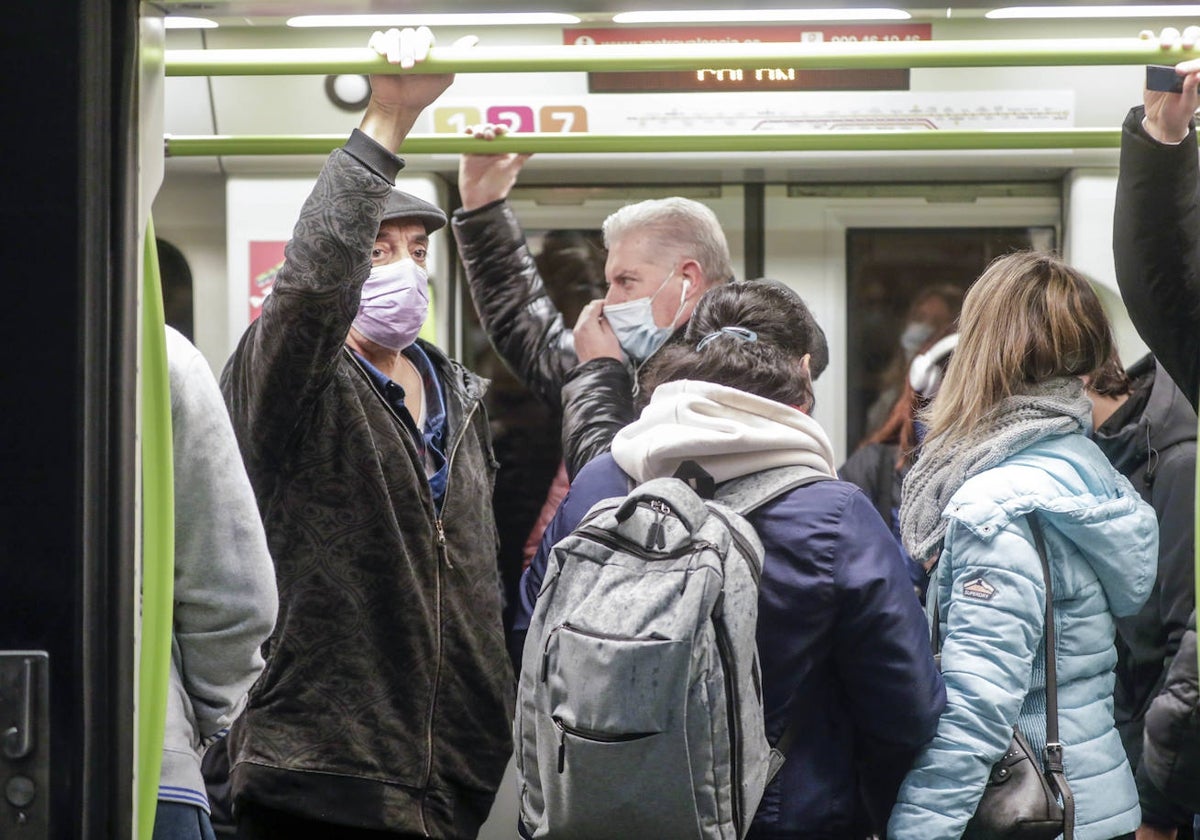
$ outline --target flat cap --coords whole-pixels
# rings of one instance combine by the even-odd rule
[[[380,221],[403,218],[418,221],[424,225],[427,235],[447,225],[447,216],[443,211],[434,205],[397,188],[393,188],[386,202],[383,215]]]

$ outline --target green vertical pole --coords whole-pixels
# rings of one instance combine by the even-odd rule
[[[170,666],[174,579],[174,527],[173,446],[164,313],[155,236],[152,221],[148,220],[145,235],[142,310],[141,394],[142,527],[142,616],[136,716],[137,735],[136,822],[138,840],[152,840],[161,767]]]

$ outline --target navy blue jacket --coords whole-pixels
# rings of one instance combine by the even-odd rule
[[[946,694],[931,655],[927,625],[894,539],[863,491],[844,481],[824,481],[791,491],[748,515],[764,544],[766,559],[760,590],[758,632],[768,739],[776,743],[790,720],[798,721],[798,732],[783,769],[767,789],[749,836],[753,838],[794,838],[840,840],[883,831],[899,785],[920,747],[933,737]],[[630,480],[607,452],[583,467],[546,532],[541,547],[521,583],[515,635],[522,642],[542,580],[550,547],[573,529],[597,500],[627,494]]]

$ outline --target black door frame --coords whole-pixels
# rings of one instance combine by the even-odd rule
[[[0,650],[41,650],[49,652],[50,790],[35,793],[49,798],[50,824],[44,837],[131,838],[133,824],[135,559],[139,537],[135,530],[137,293],[136,82],[138,4],[129,0],[70,0],[65,3],[27,3],[9,21],[3,51],[8,81],[0,92],[0,105],[7,116],[0,193],[1,267],[7,286],[0,311],[0,346],[7,364],[0,389],[0,436],[4,479],[0,493]],[[0,801],[0,834],[12,815]]]

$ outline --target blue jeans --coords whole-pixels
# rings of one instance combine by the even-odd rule
[[[164,801],[158,801],[153,834],[153,840],[216,840],[208,814],[200,806]]]

